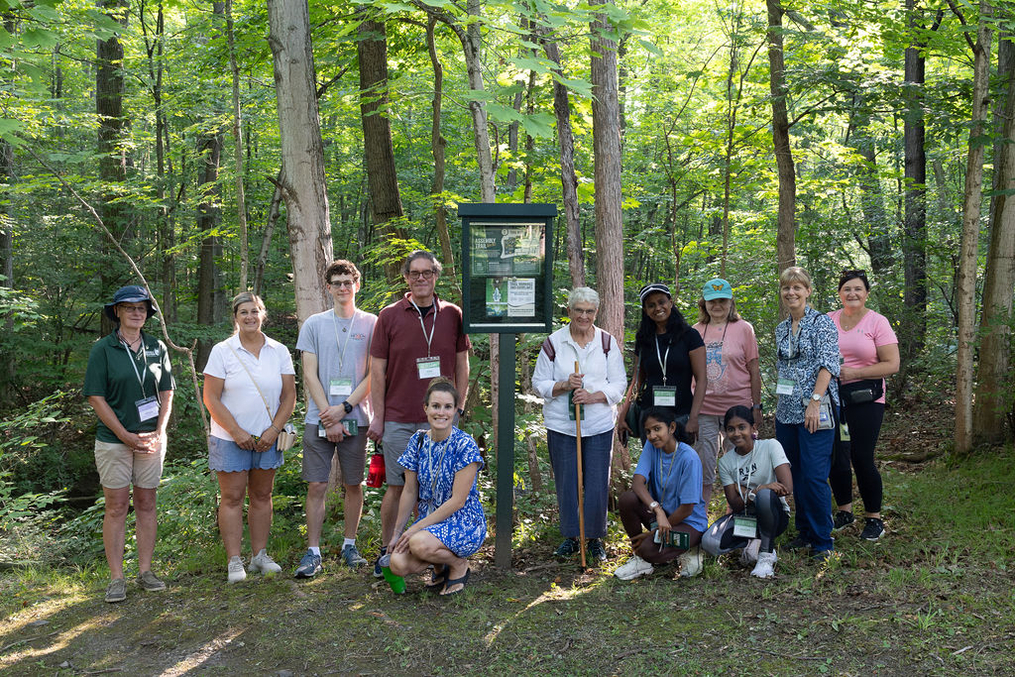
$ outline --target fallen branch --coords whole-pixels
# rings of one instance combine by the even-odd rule
[[[62,632],[58,630],[47,634],[21,639],[11,643],[3,647],[0,647],[0,654],[4,653],[10,649],[20,644],[31,642],[40,639],[52,636]]]

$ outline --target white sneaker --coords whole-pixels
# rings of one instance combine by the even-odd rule
[[[703,554],[697,545],[679,556],[680,572],[680,577],[693,577],[699,575],[703,568]]]
[[[757,562],[761,543],[760,539],[751,539],[746,547],[743,548],[741,553],[740,560],[741,564],[745,566],[753,565]]]
[[[619,580],[631,580],[644,575],[651,574],[654,570],[654,566],[637,555],[635,555],[616,570],[614,574]]]
[[[242,560],[239,556],[234,556],[230,558],[227,567],[228,576],[226,580],[230,583],[233,583],[245,580],[246,574]]]
[[[253,573],[259,571],[264,574],[276,574],[281,572],[281,567],[266,553],[266,549],[262,549],[254,556],[253,556],[248,567],[248,572]]]
[[[758,557],[757,563],[751,573],[752,576],[760,578],[774,578],[774,567],[777,561],[777,556],[774,551],[769,553],[760,553]]]

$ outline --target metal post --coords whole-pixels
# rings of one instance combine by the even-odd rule
[[[500,333],[499,395],[498,409],[499,427],[496,447],[497,457],[496,528],[495,553],[495,564],[501,568],[511,568],[511,543],[513,527],[514,451],[515,437],[516,333]]]

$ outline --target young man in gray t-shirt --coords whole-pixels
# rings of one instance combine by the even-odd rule
[[[363,479],[366,460],[366,432],[371,421],[369,349],[377,316],[355,308],[355,298],[360,286],[360,273],[354,264],[345,260],[336,260],[327,268],[324,278],[327,290],[335,302],[333,309],[310,316],[301,327],[296,348],[301,351],[305,384],[309,395],[303,440],[303,479],[309,482],[306,504],[308,548],[296,571],[296,578],[313,578],[321,569],[320,539],[324,516],[326,491],[334,457],[337,455],[345,491],[343,560],[347,566],[356,567],[368,563],[357,550],[355,540],[363,505]]]

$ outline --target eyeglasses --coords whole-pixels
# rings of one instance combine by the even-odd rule
[[[594,308],[588,309],[576,308],[572,308],[570,312],[576,315],[581,315],[594,316],[598,310]]]
[[[355,282],[351,280],[339,280],[335,281],[330,281],[329,284],[330,286],[338,288],[347,287],[351,288],[354,286]]]
[[[147,314],[148,310],[147,305],[131,306],[121,304],[119,307],[126,313],[141,314]]]
[[[415,280],[423,279],[428,280],[432,278],[436,275],[436,270],[432,269],[427,270],[419,271],[409,271],[407,275],[410,279]]]

